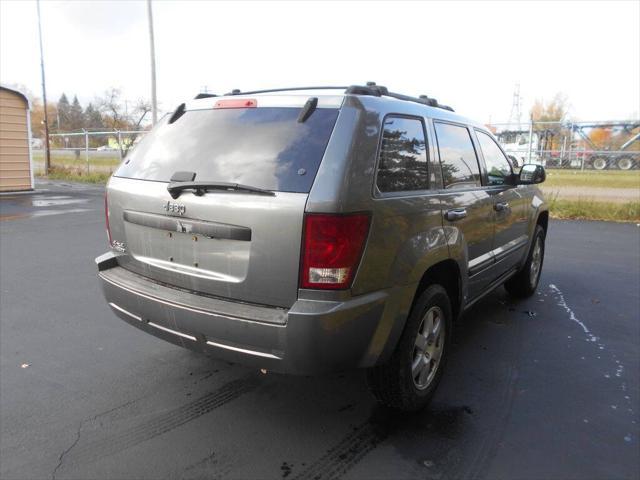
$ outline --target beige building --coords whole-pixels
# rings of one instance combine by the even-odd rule
[[[31,148],[30,105],[26,96],[22,92],[0,85],[0,191],[11,191],[30,190],[34,188]]]

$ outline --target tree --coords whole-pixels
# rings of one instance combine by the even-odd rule
[[[86,129],[92,131],[99,131],[104,130],[104,125],[101,113],[96,109],[94,107],[91,101],[87,106],[84,112],[85,126]],[[94,136],[90,136],[89,139],[90,147],[94,148],[101,146],[104,142],[104,138]]]
[[[100,111],[94,108],[93,104],[90,102],[87,106],[84,112],[85,124],[85,128],[96,131],[97,130],[102,130],[104,127],[104,123]]]
[[[57,104],[57,114],[55,124],[57,131],[63,131],[69,129],[69,124],[71,107],[69,103],[68,99],[65,93],[62,94]]]
[[[115,88],[110,88],[102,97],[97,99],[97,104],[99,109],[103,114],[104,122],[107,127],[115,130],[138,129],[140,128],[147,115],[151,110],[150,102],[142,99],[138,100],[134,103],[133,108],[129,109],[129,102],[123,99],[121,91]]]
[[[32,107],[31,112],[31,123],[32,137],[37,138],[44,139],[45,134],[44,121],[44,107],[41,99],[36,97],[31,96],[30,99]],[[48,107],[48,115],[50,124],[51,124],[51,120],[57,118],[57,106],[55,103],[49,102]]]
[[[109,129],[118,130],[140,130],[147,116],[151,110],[151,106],[149,101],[141,99],[137,100],[131,109],[129,107],[129,102],[123,99],[121,91],[116,88],[111,88],[105,92],[103,96],[97,99],[96,103],[100,112],[102,113],[104,125]],[[137,134],[129,134],[120,146],[122,155],[124,156],[137,138]]]
[[[531,115],[534,122],[562,122],[567,119],[569,107],[567,95],[561,93],[557,93],[550,102],[546,103],[540,99],[536,99],[531,109]]]
[[[562,125],[565,120],[567,120],[569,108],[568,98],[565,94],[557,93],[550,102],[546,103],[540,99],[536,99],[531,109],[531,118],[534,123],[534,131],[537,135],[539,140],[539,148],[543,151],[558,149],[561,147],[561,140],[562,136],[570,135]],[[536,124],[536,122],[558,122],[554,124]]]
[[[74,96],[73,101],[70,108],[68,118],[69,116],[69,129],[73,131],[77,131],[81,130],[85,127],[85,123],[84,113],[82,107],[79,102],[77,96]]]

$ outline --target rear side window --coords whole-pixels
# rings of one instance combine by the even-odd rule
[[[196,181],[226,182],[243,184],[268,190],[309,193],[340,110],[319,108],[303,123],[297,122],[300,108],[284,108],[267,107],[260,108],[189,110],[172,124],[168,123],[168,116],[151,131],[129,155],[114,176],[156,181],[168,182],[175,171],[191,171],[196,173]]]
[[[394,116],[387,116],[384,121],[377,175],[377,187],[382,192],[414,191],[428,189],[428,175],[426,145],[423,122],[419,119]]]
[[[489,185],[503,185],[509,181],[512,173],[511,166],[502,151],[493,139],[487,134],[476,129],[477,136],[485,162],[487,171]]]
[[[467,128],[461,126],[435,122],[435,129],[442,170],[444,187],[448,189],[465,188],[473,187],[481,185],[480,170],[474,146],[469,132]]]

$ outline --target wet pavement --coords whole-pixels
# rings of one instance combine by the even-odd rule
[[[73,213],[91,212],[93,207],[89,205],[96,193],[102,191],[102,187],[72,183],[38,181],[38,188],[33,192],[3,193],[0,197],[0,221],[21,219],[35,217]]]
[[[301,479],[352,478],[434,479],[457,478],[640,478],[640,229],[637,225],[596,222],[551,222],[545,263],[538,295],[515,303],[499,288],[465,314],[442,384],[429,410],[413,415],[398,415],[376,405],[366,389],[362,371],[315,377],[291,377],[268,374],[203,357],[155,339],[115,318],[103,300],[95,274],[94,257],[106,251],[102,190],[98,187],[53,183],[39,184],[36,194],[0,196],[0,477],[4,479],[45,478],[275,478]]]

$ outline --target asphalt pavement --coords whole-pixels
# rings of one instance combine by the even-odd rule
[[[245,478],[292,479],[414,479],[587,479],[640,478],[640,228],[635,224],[551,221],[539,293],[526,301],[512,301],[501,287],[472,308],[464,317],[440,388],[429,410],[401,416],[376,405],[366,388],[363,372],[355,371],[318,377],[290,377],[261,372],[207,358],[156,339],[116,319],[101,296],[93,258],[107,250],[101,188],[61,183],[40,183],[35,194],[0,196],[0,478],[5,479]]]

